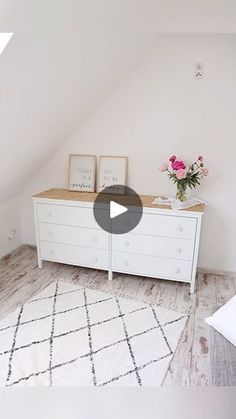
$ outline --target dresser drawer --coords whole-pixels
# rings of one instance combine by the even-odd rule
[[[195,236],[196,223],[196,219],[182,216],[168,216],[156,214],[146,214],[144,213],[141,220],[135,229],[131,230],[133,234],[139,234],[159,236],[178,238],[191,239],[193,240]],[[132,225],[131,221],[134,214],[130,211],[124,215],[121,222],[126,226]]]
[[[178,239],[158,236],[131,234],[125,234],[121,235],[113,235],[112,240],[112,250],[116,252],[136,253],[136,254],[156,256],[168,258],[180,259],[185,260],[192,260],[193,256],[194,244],[194,240]]]
[[[96,248],[104,249],[108,249],[108,234],[103,230],[83,228],[71,226],[62,225],[45,223],[39,223],[39,239],[44,241],[55,242],[63,244],[68,244]]]
[[[146,276],[189,282],[191,281],[192,262],[188,261],[162,258],[151,256],[131,254],[125,254],[118,252],[113,252],[112,257],[112,270],[114,271]]]
[[[108,254],[107,250],[88,248],[80,247],[78,246],[66,245],[58,243],[52,243],[48,242],[40,241],[40,247],[41,259],[45,260],[63,263],[94,268],[108,270]]]
[[[94,217],[92,208],[84,207],[76,207],[59,205],[41,204],[37,204],[37,216],[39,222],[52,223],[65,225],[82,227],[100,229]],[[105,212],[106,211],[102,209],[97,211]]]

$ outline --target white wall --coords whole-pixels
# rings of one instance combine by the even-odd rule
[[[20,201],[18,197],[13,200],[0,204],[0,258],[8,253],[14,249],[22,243],[21,231],[20,208]],[[15,236],[9,241],[8,236],[10,231],[15,230]]]
[[[49,163],[27,187],[22,197],[22,214],[23,242],[34,243],[33,216],[31,198],[31,194],[50,187],[65,187],[67,181],[68,159],[69,153],[80,153],[126,155],[129,157],[129,175],[128,184],[138,192],[155,195],[175,192],[167,177],[159,174],[158,167],[170,154],[174,153],[190,160],[201,154],[205,156],[210,172],[209,178],[195,194],[210,202],[204,220],[199,266],[212,269],[236,271],[236,251],[235,247],[236,227],[235,209],[236,205],[235,186],[236,169],[234,164],[236,145],[236,40],[235,36],[186,36],[164,36],[157,43],[153,50],[129,76],[96,111],[92,116],[60,149]],[[193,71],[195,62],[203,62],[205,66],[205,78],[201,80],[194,80]]]

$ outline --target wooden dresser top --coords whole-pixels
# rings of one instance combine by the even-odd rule
[[[98,195],[98,193],[79,192],[66,190],[67,189],[61,189],[53,188],[55,189],[50,189],[37,194],[33,196],[33,198],[48,199],[62,200],[86,202],[93,203]],[[140,195],[140,198],[144,207],[153,208],[164,209],[168,209],[172,210],[170,206],[164,206],[160,205],[152,204],[153,200],[158,196]],[[202,204],[183,210],[186,211],[201,213],[205,212],[204,211],[204,205]],[[122,203],[124,205],[130,205],[130,201],[131,195],[119,195],[119,203]],[[117,199],[117,195],[113,195],[113,200]]]

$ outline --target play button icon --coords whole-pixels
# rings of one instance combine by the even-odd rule
[[[113,201],[110,201],[110,217],[111,219],[116,217],[128,211],[128,208]]]
[[[123,185],[114,185],[103,189],[97,196],[93,208],[94,218],[99,226],[106,231],[113,234],[123,234],[127,233],[135,228],[141,220],[143,211],[142,201],[137,193],[132,189],[128,187],[124,187]],[[125,188],[126,194],[119,194],[119,192],[124,191]]]

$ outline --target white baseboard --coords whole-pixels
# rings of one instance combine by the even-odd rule
[[[198,267],[197,270],[198,273],[203,274],[205,273],[208,274],[223,276],[233,276],[231,277],[236,278],[236,272],[232,271],[215,269],[206,268]]]

